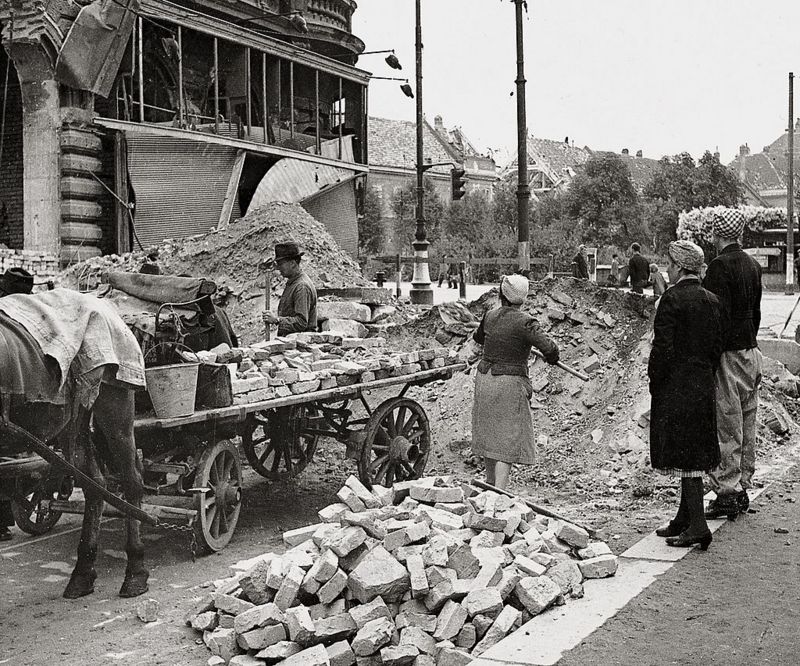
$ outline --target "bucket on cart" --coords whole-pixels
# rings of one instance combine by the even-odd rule
[[[200,363],[183,363],[145,368],[147,389],[150,396],[156,416],[160,418],[168,418],[188,416],[194,412],[199,368]]]

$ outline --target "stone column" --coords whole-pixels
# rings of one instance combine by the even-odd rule
[[[60,116],[58,84],[53,77],[53,69],[49,57],[37,43],[14,43],[10,54],[16,67],[20,81],[23,113],[24,249],[58,253],[60,244],[60,222],[61,218],[60,201],[59,142]]]

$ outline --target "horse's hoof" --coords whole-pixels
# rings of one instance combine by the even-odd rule
[[[90,594],[94,592],[94,582],[97,574],[94,571],[89,574],[73,574],[63,593],[63,597],[69,599],[76,599]]]
[[[147,582],[148,575],[146,574],[142,576],[133,576],[124,580],[119,592],[119,596],[123,598],[130,598],[138,596],[147,592],[149,588]]]

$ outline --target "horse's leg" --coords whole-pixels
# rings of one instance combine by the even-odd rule
[[[136,454],[134,435],[134,395],[132,391],[109,384],[103,384],[93,410],[95,423],[105,437],[111,459],[110,464],[120,474],[125,500],[135,506],[141,508],[143,492],[143,482]],[[126,519],[127,535],[126,551],[127,555],[127,564],[125,578],[119,593],[123,597],[135,597],[147,591],[148,570],[144,567],[144,546],[140,537],[140,522],[129,517]]]
[[[71,599],[77,598],[93,593],[96,576],[95,565],[97,553],[99,532],[104,503],[102,497],[95,491],[88,487],[84,488],[85,506],[80,541],[78,547],[78,560],[62,596]],[[97,458],[97,452],[89,434],[89,415],[82,409],[79,420],[70,436],[76,436],[84,438],[85,463],[84,468],[87,474],[105,488],[105,482]]]

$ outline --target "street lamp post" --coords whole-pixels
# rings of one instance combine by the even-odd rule
[[[527,5],[526,0],[514,0],[515,6],[516,30],[517,78],[516,77],[518,149],[517,159],[518,163],[517,207],[518,217],[518,262],[520,271],[528,271],[530,267],[529,242],[529,220],[528,216],[530,193],[527,164],[528,159],[527,146],[526,94],[525,90],[526,82],[524,69],[523,28],[523,5]]]
[[[786,271],[785,294],[791,296],[794,292],[794,240],[793,236],[794,226],[794,122],[793,99],[793,73],[789,72],[788,121],[788,151],[787,198],[787,228],[786,251]]]
[[[433,305],[433,291],[429,274],[428,257],[429,244],[426,238],[424,211],[424,194],[423,177],[424,173],[423,156],[423,118],[422,95],[422,39],[421,16],[421,0],[416,0],[416,181],[416,196],[417,200],[415,240],[412,244],[414,251],[414,267],[410,295],[411,303]]]

